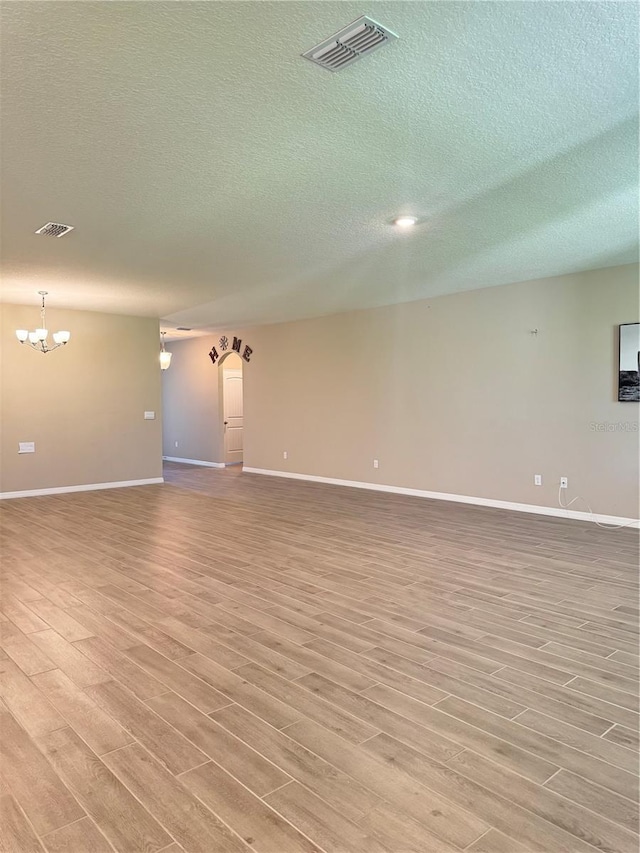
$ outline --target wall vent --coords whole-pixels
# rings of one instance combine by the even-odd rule
[[[176,330],[179,331],[192,331],[192,328],[186,327],[177,327]]]
[[[362,57],[371,53],[390,41],[396,39],[397,35],[366,16],[362,16],[329,38],[302,54],[302,56],[330,71],[335,72],[353,63]]]
[[[74,226],[51,222],[48,222],[34,233],[37,234],[59,238],[64,236],[74,229]]]

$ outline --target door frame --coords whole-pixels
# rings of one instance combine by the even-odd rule
[[[232,467],[244,464],[244,380],[245,376],[244,363],[239,354],[235,350],[224,354],[217,363],[218,371],[218,457],[226,467]],[[232,355],[236,355],[241,360],[240,368],[242,372],[243,406],[243,462],[226,462],[225,436],[224,413],[224,364]]]

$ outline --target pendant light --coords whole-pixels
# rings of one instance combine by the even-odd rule
[[[168,369],[170,365],[172,356],[171,352],[165,350],[165,338],[166,332],[162,330],[161,335],[160,367],[163,371]]]

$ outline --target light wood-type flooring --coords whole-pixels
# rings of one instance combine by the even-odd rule
[[[7,501],[1,506],[3,541],[0,672],[0,849],[5,853],[107,853],[180,853],[450,853],[637,852],[638,750],[638,531],[605,531],[592,524],[225,471],[168,465],[164,485]]]

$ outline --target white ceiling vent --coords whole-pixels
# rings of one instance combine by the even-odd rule
[[[396,39],[397,35],[366,16],[362,16],[329,38],[302,54],[302,56],[332,72],[338,71],[377,49],[392,40]]]
[[[48,222],[34,233],[58,238],[64,236],[74,229],[74,226],[67,225],[58,223]]]

